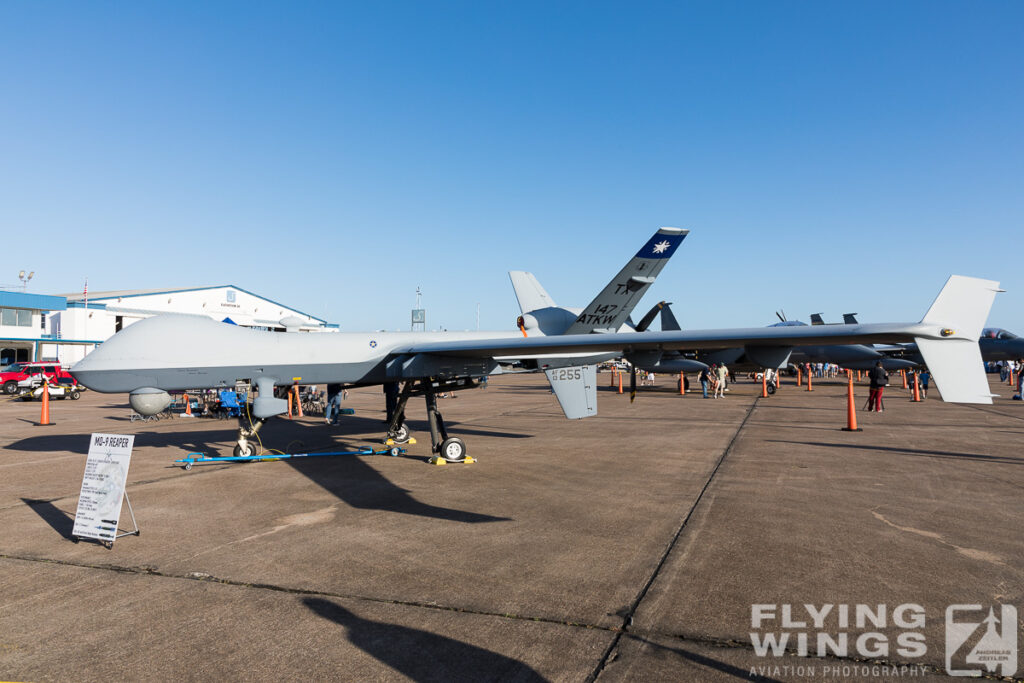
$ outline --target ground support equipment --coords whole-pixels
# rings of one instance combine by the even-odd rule
[[[173,461],[187,470],[191,470],[194,464],[226,462],[258,462],[284,460],[303,458],[360,455],[381,455],[398,456],[406,453],[406,449],[395,447],[383,449],[374,449],[368,447],[357,451],[338,451],[290,454],[280,454],[268,453],[259,455],[245,456],[210,457],[201,452],[191,452],[184,458]]]

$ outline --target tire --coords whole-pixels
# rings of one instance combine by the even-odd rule
[[[234,457],[250,457],[256,455],[256,448],[252,443],[246,442],[245,447],[237,443],[233,450]]]
[[[767,385],[767,393],[770,395],[774,395],[776,392],[776,387],[774,383],[771,383]]]
[[[401,452],[399,448],[397,447],[393,447],[389,450],[389,454],[394,457],[395,457],[399,456]]]
[[[79,400],[80,396],[81,396],[80,392],[77,390],[75,390],[70,393],[70,396],[71,400]]]
[[[447,461],[452,462],[460,462],[466,459],[466,447],[464,442],[458,437],[451,437],[442,442],[439,451],[439,455]]]
[[[3,393],[9,395],[14,395],[17,391],[17,381],[9,380],[3,384]]]
[[[187,471],[191,470],[192,469],[192,465],[191,463],[187,463],[184,465],[184,469]]]
[[[391,437],[395,443],[407,443],[411,437],[411,433],[407,425],[403,422]]]

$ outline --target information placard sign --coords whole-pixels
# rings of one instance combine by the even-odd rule
[[[77,537],[97,539],[111,544],[116,539],[119,520],[135,435],[125,435],[94,433],[92,435],[72,534]]]

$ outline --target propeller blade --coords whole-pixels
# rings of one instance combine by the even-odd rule
[[[662,308],[666,305],[666,301],[661,301],[652,308],[640,321],[635,327],[637,332],[643,332],[647,329]]]
[[[779,318],[780,322],[785,322],[786,320],[784,316],[778,311],[777,310],[776,315]]]

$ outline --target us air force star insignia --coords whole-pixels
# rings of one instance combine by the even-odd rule
[[[653,247],[653,253],[658,254],[665,252],[671,245],[669,241],[664,240]]]
[[[377,341],[375,340],[371,340],[369,343],[370,347],[372,348],[376,348],[377,344]]]

